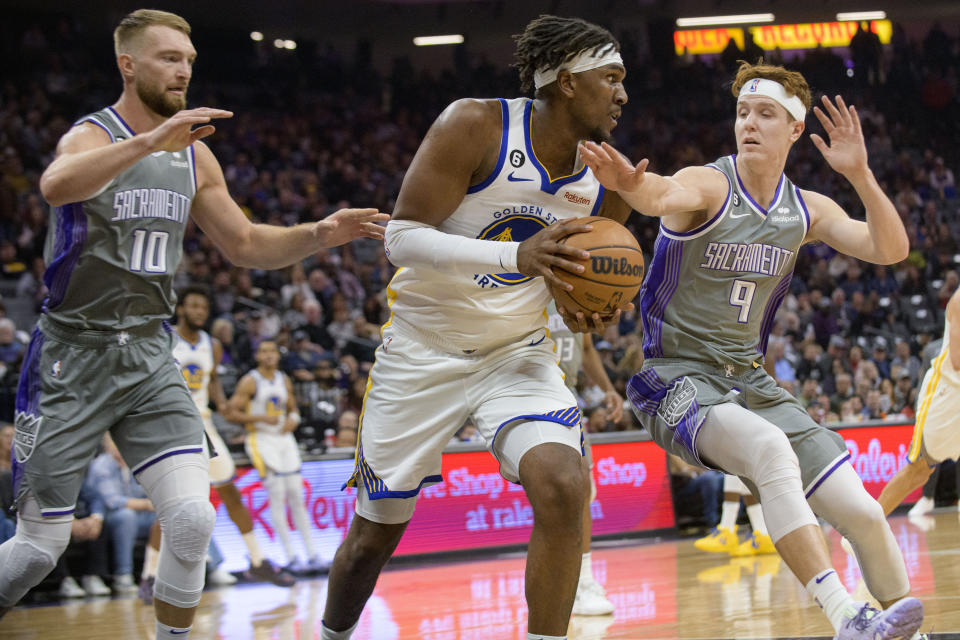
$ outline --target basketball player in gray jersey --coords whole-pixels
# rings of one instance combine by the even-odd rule
[[[787,291],[799,247],[805,242],[824,242],[841,252],[871,263],[888,264],[903,260],[908,252],[908,237],[895,209],[871,173],[856,109],[826,97],[814,111],[829,137],[829,143],[815,133],[810,137],[831,167],[850,181],[866,208],[866,221],[853,220],[829,197],[794,186],[783,174],[787,153],[802,133],[811,93],[802,75],[777,66],[742,64],[734,81],[736,154],[704,167],[686,167],[669,178],[646,172],[646,159],[634,166],[609,145],[583,144],[581,153],[606,188],[615,190],[638,211],[662,218],[653,258],[641,295],[644,326],[644,366],[628,384],[628,395],[640,420],[662,447],[690,462],[743,477],[759,497],[770,535],[784,560],[824,611],[840,638],[910,638],[922,623],[923,605],[912,597],[904,563],[881,508],[863,488],[841,437],[811,420],[798,402],[765,372],[762,363],[775,312]],[[853,601],[832,569],[814,511],[852,540],[869,589],[885,608],[883,612]]]
[[[104,432],[108,430],[156,509],[163,533],[155,586],[156,638],[187,638],[203,585],[204,559],[213,523],[202,420],[171,354],[173,334],[165,322],[173,313],[172,279],[181,259],[183,228],[190,215],[234,265],[267,269],[286,266],[321,249],[362,237],[383,237],[377,222],[387,218],[373,210],[341,210],[321,222],[285,228],[251,224],[228,194],[218,161],[200,139],[213,133],[212,119],[232,116],[229,111],[208,108],[184,109],[195,54],[188,23],[175,14],[141,9],[124,17],[114,34],[117,62],[125,87],[116,104],[81,119],[59,142],[56,158],[40,178],[41,194],[54,207],[46,249],[48,299],[24,360],[16,401],[14,479],[19,520],[15,537],[0,545],[0,616],[48,574],[69,541],[75,501],[86,469]]]

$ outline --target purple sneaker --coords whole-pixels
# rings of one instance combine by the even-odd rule
[[[856,613],[850,617],[836,635],[836,640],[893,640],[900,639],[909,640],[918,630],[923,620],[923,605],[917,598],[909,597],[897,602],[887,609],[882,611],[875,609],[864,602]]]
[[[289,573],[282,569],[275,568],[269,560],[264,559],[261,564],[255,567],[251,566],[244,574],[245,578],[252,581],[265,581],[281,587],[290,587],[294,585],[296,581],[294,577]]]

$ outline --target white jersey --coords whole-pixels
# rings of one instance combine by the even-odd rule
[[[253,423],[254,428],[258,431],[270,433],[282,433],[283,425],[286,416],[287,398],[287,390],[284,373],[275,371],[272,379],[268,380],[256,369],[250,372],[256,384],[256,391],[248,406],[247,413],[253,415],[278,416],[278,424],[259,422]]]
[[[177,333],[177,341],[173,349],[173,354],[185,379],[188,388],[196,405],[204,418],[210,417],[208,384],[214,367],[214,358],[213,347],[211,338],[206,332],[201,330],[197,344],[192,344]]]
[[[596,215],[605,192],[588,167],[582,166],[574,174],[553,179],[537,158],[531,145],[532,100],[521,98],[510,100],[500,99],[503,121],[499,159],[493,172],[482,182],[470,188],[457,209],[438,228],[441,232],[473,238],[504,241],[523,241],[542,229],[564,219]],[[468,351],[509,343],[545,327],[547,306],[551,297],[541,276],[533,278],[517,273],[476,274],[468,277],[422,268],[401,268],[388,287],[388,298],[394,319],[435,337],[435,342],[454,350]]]
[[[960,388],[960,372],[951,365],[949,352],[950,344],[950,322],[946,317],[944,320],[945,326],[941,349],[939,355],[934,360],[935,363],[940,363],[940,375],[944,384],[951,386],[956,390]]]

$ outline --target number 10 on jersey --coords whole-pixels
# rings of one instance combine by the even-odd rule
[[[144,229],[136,229],[133,233],[133,244],[129,261],[129,270],[133,272],[158,273],[166,273],[167,269],[166,258],[166,252],[169,236],[167,231],[148,231]]]
[[[736,279],[733,282],[730,293],[729,302],[732,306],[739,307],[738,323],[744,324],[748,322],[750,310],[754,296],[756,287],[756,283],[752,281]]]

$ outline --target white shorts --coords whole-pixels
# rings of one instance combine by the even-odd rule
[[[257,430],[248,432],[245,442],[245,450],[253,465],[264,480],[269,474],[282,475],[289,475],[299,472],[301,465],[301,459],[297,442],[292,433],[273,433]]]
[[[916,462],[922,454],[931,464],[960,457],[960,388],[941,376],[941,367],[951,367],[947,353],[940,357],[947,361],[937,362],[938,358],[925,375],[917,398],[915,426],[913,437],[907,456],[910,463]]]
[[[428,338],[408,326],[392,322],[383,329],[383,341],[370,374],[361,417],[355,469],[346,486],[356,486],[361,480],[371,502],[386,498],[412,498],[422,487],[442,481],[441,470],[442,452],[456,432],[469,418],[500,463],[500,474],[509,481],[518,482],[520,458],[533,447],[548,442],[564,443],[582,454],[581,417],[575,399],[565,385],[550,341],[542,330],[520,341],[484,353],[456,354],[428,344]]]
[[[232,481],[235,475],[235,464],[229,451],[212,420],[209,416],[203,416],[205,431],[213,450],[208,453],[211,457],[214,452],[218,455],[209,458],[209,467],[210,485],[215,486],[226,484]]]

